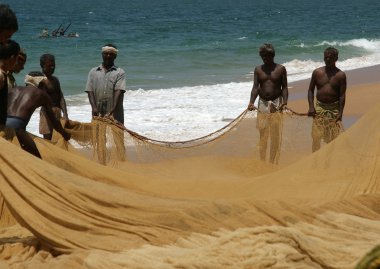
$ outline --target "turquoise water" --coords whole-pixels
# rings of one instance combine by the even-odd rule
[[[323,65],[323,50],[330,45],[337,47],[340,52],[338,67],[345,70],[380,64],[380,22],[379,18],[380,0],[349,1],[343,0],[330,1],[326,0],[268,0],[264,1],[246,0],[153,0],[117,1],[83,0],[49,1],[10,0],[5,2],[10,4],[18,16],[20,28],[13,38],[27,50],[28,58],[25,70],[16,78],[21,85],[26,72],[39,69],[39,57],[44,53],[53,53],[56,57],[56,74],[61,82],[71,119],[87,122],[91,120],[91,111],[87,96],[83,93],[89,69],[101,63],[101,47],[107,43],[114,43],[120,49],[116,63],[127,71],[127,91],[124,98],[125,120],[126,127],[148,137],[165,140],[186,140],[206,135],[224,126],[228,120],[237,117],[247,106],[252,85],[252,73],[254,66],[261,64],[257,48],[263,43],[272,43],[276,49],[276,61],[286,66],[289,81],[309,78],[313,69]],[[62,24],[66,26],[71,23],[68,32],[74,31],[79,34],[79,38],[37,38],[44,27],[51,31]],[[29,131],[38,135],[39,116],[37,111],[28,126]]]
[[[262,43],[267,42],[274,44],[277,53],[276,62],[287,63],[290,74],[307,71],[308,61],[321,62],[324,48],[332,44],[340,50],[340,61],[351,59],[357,61],[346,68],[354,68],[361,65],[361,57],[377,54],[380,49],[379,40],[380,23],[378,16],[380,1],[331,1],[273,0],[265,1],[243,0],[160,0],[118,1],[83,0],[49,1],[36,0],[34,1],[14,0],[4,2],[11,6],[18,16],[20,28],[13,38],[26,48],[29,58],[24,72],[17,77],[20,82],[27,71],[39,69],[39,56],[47,52],[55,54],[57,65],[56,74],[60,79],[65,95],[82,94],[90,68],[101,63],[100,47],[109,41],[118,46],[120,51],[116,63],[127,71],[128,77],[128,89],[161,89],[184,86],[207,85],[249,80],[254,66],[261,63],[257,50]],[[79,34],[79,38],[58,38],[42,39],[37,36],[45,26],[51,31],[61,24],[66,26],[71,22],[68,32],[74,31]],[[370,59],[367,65],[377,64],[378,58]]]

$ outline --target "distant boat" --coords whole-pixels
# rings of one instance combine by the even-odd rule
[[[47,29],[43,29],[39,36],[41,38],[48,38],[49,36],[48,30]]]
[[[76,32],[72,32],[68,34],[67,37],[69,37],[73,38],[74,36],[74,38],[79,37],[79,34]]]
[[[53,37],[51,38],[60,37],[66,37],[75,38],[79,37],[79,34],[76,32],[70,32],[69,34],[65,35],[66,32],[71,25],[71,23],[64,29],[62,26],[62,24],[56,29],[51,32],[51,35],[49,35],[49,33],[47,29],[45,27],[42,31],[39,36],[39,38],[48,38]]]

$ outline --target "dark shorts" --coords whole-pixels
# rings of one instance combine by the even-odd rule
[[[16,130],[26,130],[27,122],[23,119],[18,117],[12,116],[8,116],[6,122],[6,127],[12,128]]]

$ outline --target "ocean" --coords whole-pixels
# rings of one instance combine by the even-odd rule
[[[118,46],[119,53],[115,63],[127,72],[127,91],[124,98],[125,116],[125,127],[151,138],[169,141],[185,140],[203,136],[222,127],[242,112],[247,106],[251,92],[253,67],[262,63],[258,53],[259,46],[264,43],[272,43],[276,50],[276,62],[286,66],[289,82],[310,77],[312,70],[323,65],[323,50],[330,45],[336,47],[340,53],[337,67],[347,70],[380,64],[380,21],[378,17],[380,1],[372,0],[352,1],[338,0],[334,1],[290,0],[155,0],[111,1],[89,0],[73,1],[12,0],[2,2],[10,5],[17,15],[19,22],[19,31],[12,37],[27,51],[28,57],[24,70],[16,76],[18,84],[22,84],[25,73],[39,69],[39,57],[46,52],[56,56],[56,75],[59,79],[68,106],[69,118],[88,123],[91,119],[91,108],[84,90],[89,70],[101,63],[101,47],[108,42]],[[68,27],[67,32],[76,32],[80,37],[38,38],[43,28],[50,32],[59,27]],[[38,110],[28,124],[28,132],[38,135]]]

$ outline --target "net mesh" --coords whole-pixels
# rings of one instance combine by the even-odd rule
[[[255,112],[246,111],[223,128],[203,137],[187,141],[161,141],[148,138],[103,119],[94,119],[91,123],[71,122],[67,129],[73,138],[67,143],[56,133],[51,142],[33,137],[42,156],[40,160],[21,150],[15,138],[12,143],[0,138],[0,187],[4,200],[1,215],[1,225],[4,229],[15,223],[26,228],[28,236],[23,235],[21,241],[10,240],[8,250],[18,242],[24,246],[14,252],[21,265],[26,259],[21,255],[26,247],[33,247],[35,253],[41,253],[42,249],[53,255],[35,262],[31,268],[59,268],[63,265],[84,268],[80,262],[87,257],[86,268],[140,268],[142,261],[148,268],[152,259],[163,268],[178,268],[179,264],[171,261],[181,261],[185,268],[208,268],[211,262],[216,268],[262,268],[271,264],[277,264],[272,268],[352,268],[371,247],[380,241],[379,188],[380,123],[377,116],[380,106],[376,106],[344,133],[339,126],[328,121],[316,133],[314,119],[293,113],[279,113],[258,117]],[[4,130],[2,136],[12,140],[12,130]],[[322,148],[312,154],[313,145],[321,141]],[[71,253],[58,259],[52,257],[60,253]],[[267,252],[271,253],[270,261],[265,259]],[[194,254],[202,258],[193,260]]]
[[[82,155],[105,165],[117,165],[120,169],[124,166],[123,162],[141,163],[154,162],[165,160],[204,156],[229,156],[250,158],[268,164],[287,165],[310,153],[312,149],[313,139],[318,140],[318,135],[312,133],[313,119],[292,113],[278,113],[264,114],[258,118],[256,112],[244,111],[241,115],[224,127],[208,135],[195,139],[184,141],[164,141],[152,139],[139,134],[101,118],[96,119],[89,123],[71,122],[70,131],[72,135],[71,145]],[[320,123],[330,132],[319,139],[322,143],[331,141],[327,137],[336,137],[341,131],[341,127],[329,121]],[[314,122],[321,120],[316,118]]]

